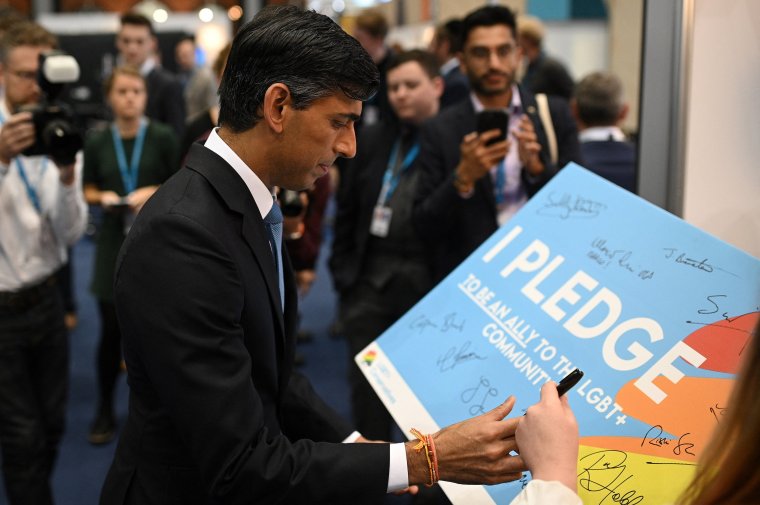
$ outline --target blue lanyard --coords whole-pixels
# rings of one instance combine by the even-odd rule
[[[496,179],[495,183],[494,194],[497,204],[501,204],[505,199],[504,187],[506,180],[506,158],[499,163],[497,168],[496,175]]]
[[[419,144],[415,142],[406,155],[398,171],[394,171],[400,147],[401,140],[397,139],[392,148],[383,180],[383,184],[378,202],[378,206],[383,206],[391,197],[398,185],[401,175],[409,168],[416,158],[419,153]]]
[[[114,122],[111,126],[112,135],[116,153],[116,155],[125,191],[127,195],[133,192],[137,187],[137,183],[140,159],[141,158],[146,132],[147,120],[142,117],[133,149],[129,168],[127,165],[125,152],[123,143],[117,127]]]
[[[36,188],[31,183],[25,170],[23,163],[18,155],[15,159],[19,175],[25,187],[28,196],[37,213],[41,213],[41,203]],[[47,157],[43,157],[40,171],[39,180],[41,181],[44,173],[47,167]],[[5,121],[4,115],[0,111],[0,125],[4,125]]]

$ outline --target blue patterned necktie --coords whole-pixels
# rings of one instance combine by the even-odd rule
[[[268,231],[270,236],[270,243],[275,263],[277,267],[279,284],[279,288],[281,303],[281,309],[284,310],[284,281],[282,261],[282,238],[283,216],[279,206],[275,200],[271,209],[264,219]]]

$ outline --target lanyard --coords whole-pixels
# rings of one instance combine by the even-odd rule
[[[495,199],[497,204],[500,204],[504,202],[505,198],[504,186],[506,182],[506,157],[501,161],[497,167],[496,174],[496,178],[494,192]]]
[[[382,187],[378,201],[378,206],[384,206],[386,202],[390,199],[398,184],[401,176],[411,165],[414,161],[419,153],[419,143],[415,143],[409,150],[407,154],[404,158],[398,170],[394,171],[399,153],[401,141],[399,137],[395,142],[392,148],[387,167],[384,175]]]
[[[15,159],[19,175],[25,187],[28,196],[37,213],[41,213],[41,203],[36,188],[31,183],[25,169],[24,165],[19,156],[18,155]],[[41,181],[47,166],[48,158],[43,156],[39,177],[39,181]],[[5,119],[1,111],[0,114],[0,126],[5,123]]]
[[[118,129],[114,122],[111,126],[112,135],[118,164],[126,194],[132,193],[137,187],[137,180],[140,160],[142,153],[146,131],[147,120],[142,117],[133,149],[129,168],[127,165],[125,152],[123,142],[119,134]]]

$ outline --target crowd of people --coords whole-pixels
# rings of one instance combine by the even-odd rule
[[[88,134],[75,158],[33,149],[39,140],[29,107],[40,103],[39,56],[57,47],[56,37],[36,23],[8,15],[2,20],[0,129],[0,445],[6,494],[10,505],[54,503],[50,480],[63,430],[68,386],[68,335],[73,305],[65,305],[67,253],[84,233],[90,211],[100,214],[91,289],[99,309],[100,331],[96,362],[98,397],[88,439],[94,445],[109,444],[120,430],[113,410],[117,376],[126,369],[131,390],[129,415],[103,488],[101,504],[316,503],[381,503],[387,493],[411,493],[419,504],[448,503],[434,485],[440,480],[470,484],[513,482],[529,470],[533,479],[513,503],[577,504],[578,427],[566,397],[559,397],[552,382],[543,386],[540,401],[523,416],[511,416],[513,397],[492,411],[404,443],[368,443],[393,440],[391,417],[356,367],[349,364],[353,424],[346,422],[321,400],[297,369],[298,302],[314,282],[327,202],[333,195],[336,210],[329,270],[338,298],[336,329],[345,338],[351,358],[381,334],[515,213],[568,162],[576,162],[629,191],[636,192],[635,149],[620,127],[628,112],[619,78],[597,71],[575,82],[563,64],[543,50],[544,28],[536,18],[518,18],[509,8],[489,4],[438,26],[428,49],[397,50],[387,46],[388,22],[378,10],[360,13],[350,35],[327,17],[294,7],[264,8],[219,54],[211,69],[196,65],[194,38],[182,38],[175,48],[180,74],[165,71],[156,57],[157,36],[149,19],[132,12],[123,15],[115,41],[119,63],[103,82],[110,122]],[[756,448],[757,429],[746,424],[755,411],[739,408],[757,384],[760,346],[751,344],[724,422],[683,504],[748,503],[759,485],[740,471],[715,474],[712,463],[750,467],[752,454],[741,440]],[[478,131],[478,114],[489,109],[505,112],[503,127]]]

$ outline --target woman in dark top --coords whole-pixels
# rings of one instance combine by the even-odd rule
[[[105,83],[106,96],[115,118],[108,128],[94,133],[86,141],[84,152],[84,195],[89,204],[102,206],[103,218],[98,234],[91,289],[98,302],[101,320],[101,333],[97,356],[97,372],[99,392],[99,401],[88,439],[93,444],[107,443],[114,437],[115,419],[113,411],[113,394],[121,359],[121,338],[113,302],[112,285],[117,254],[135,216],[161,183],[170,177],[177,167],[178,143],[171,127],[147,119],[144,115],[147,96],[145,80],[138,71],[129,67],[118,67]]]

